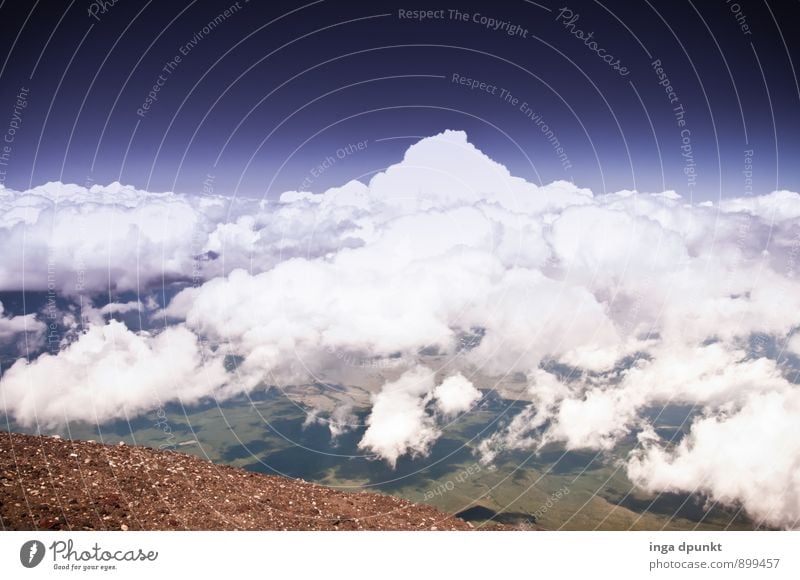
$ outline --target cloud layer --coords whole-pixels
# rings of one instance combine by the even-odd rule
[[[564,181],[538,186],[516,177],[470,144],[463,133],[450,131],[413,144],[402,161],[364,183],[354,181],[323,193],[287,192],[276,202],[140,192],[114,183],[106,188],[48,184],[27,192],[0,191],[0,243],[14,250],[0,262],[0,290],[43,290],[52,284],[64,295],[145,289],[166,280],[183,281],[185,288],[157,315],[169,325],[160,332],[134,332],[116,320],[97,320],[59,353],[16,363],[0,380],[9,412],[26,423],[118,417],[164,402],[243,392],[269,380],[309,381],[339,360],[401,360],[411,370],[387,380],[375,394],[361,447],[393,464],[404,454],[423,455],[436,443],[442,421],[468,411],[481,394],[465,376],[492,377],[491,387],[514,373],[526,375],[529,406],[479,447],[486,461],[514,448],[537,449],[555,441],[570,449],[613,450],[623,438],[639,435],[641,443],[625,461],[631,480],[651,491],[698,491],[774,525],[796,528],[800,508],[800,413],[795,382],[800,340],[800,288],[796,281],[800,242],[800,195],[788,191],[693,205],[673,192],[647,193],[626,191],[597,195]],[[692,405],[698,413],[688,435],[678,442],[658,439],[645,412],[672,404]],[[140,307],[135,301],[104,308],[111,317]],[[235,373],[225,372],[222,353],[241,357]],[[437,387],[437,369],[422,360],[431,356],[449,369]]]

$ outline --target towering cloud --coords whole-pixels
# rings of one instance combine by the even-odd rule
[[[167,400],[220,396],[252,389],[267,376],[303,381],[341,360],[400,360],[410,371],[388,379],[374,396],[362,448],[394,464],[404,454],[425,455],[436,442],[442,422],[469,410],[480,394],[464,376],[493,377],[492,385],[513,373],[525,375],[530,405],[479,447],[486,461],[515,447],[536,449],[555,441],[570,449],[613,450],[622,438],[639,433],[642,443],[627,460],[631,479],[649,490],[697,490],[718,501],[735,504],[769,523],[791,527],[800,506],[799,450],[778,440],[797,440],[796,370],[800,322],[800,288],[796,275],[800,234],[800,194],[786,192],[693,205],[673,192],[645,193],[627,191],[598,195],[564,181],[538,186],[519,178],[469,144],[464,133],[449,131],[413,144],[402,161],[364,183],[354,181],[322,193],[286,192],[275,202],[141,192],[116,184],[88,189],[54,183],[26,192],[1,191],[0,242],[14,250],[0,262],[0,289],[20,291],[23,268],[28,291],[55,285],[66,296],[139,288],[175,279],[187,286],[156,316],[170,325],[160,333],[133,332],[117,321],[92,320],[87,331],[59,353],[17,363],[0,379],[0,388],[11,413],[24,422],[121,417]],[[699,414],[682,442],[658,440],[645,411],[675,404],[693,405]],[[422,359],[432,353],[449,368],[440,385]],[[776,504],[774,509],[752,493],[769,480]],[[117,316],[139,308],[136,301],[105,307],[104,315]],[[236,374],[225,373],[218,352],[239,356]],[[754,427],[762,421],[773,428],[762,433]]]

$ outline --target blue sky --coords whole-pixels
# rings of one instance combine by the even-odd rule
[[[746,6],[735,13],[728,3],[664,2],[641,3],[572,1],[565,6],[550,2],[460,3],[460,15],[436,1],[413,6],[392,2],[356,4],[335,1],[257,3],[225,1],[118,3],[101,12],[77,3],[6,2],[1,10],[5,59],[0,73],[0,133],[17,121],[1,181],[18,190],[56,180],[84,185],[118,180],[151,191],[175,190],[192,194],[210,186],[218,193],[273,197],[303,184],[315,192],[370,174],[400,160],[405,149],[417,139],[449,129],[466,130],[472,142],[516,174],[536,183],[567,179],[598,192],[637,188],[640,192],[670,189],[697,200],[746,195],[745,163],[753,164],[753,193],[800,188],[796,163],[800,134],[796,113],[800,98],[793,61],[797,61],[797,42],[786,27],[797,9],[785,2]],[[337,155],[338,150],[366,142],[355,154]],[[407,16],[410,9],[430,10],[425,18]],[[626,68],[625,76],[604,60],[605,56]],[[455,82],[454,75],[479,84]]]

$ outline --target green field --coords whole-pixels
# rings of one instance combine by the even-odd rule
[[[558,447],[547,448],[536,454],[518,451],[500,456],[495,465],[482,465],[473,451],[478,443],[520,410],[525,403],[487,396],[480,406],[445,429],[428,457],[401,458],[394,470],[383,462],[366,456],[356,448],[364,427],[345,434],[333,445],[326,426],[315,424],[304,427],[305,410],[277,389],[217,404],[213,402],[185,409],[177,404],[136,418],[99,427],[73,423],[58,432],[63,437],[96,440],[114,444],[122,441],[194,454],[211,460],[260,472],[304,479],[343,489],[378,491],[432,504],[452,514],[463,512],[478,525],[489,517],[522,527],[582,530],[622,530],[753,529],[754,524],[738,513],[738,509],[706,503],[702,498],[671,494],[648,496],[633,490],[619,461],[632,447],[633,441],[622,444],[612,455],[589,452],[566,452]],[[681,434],[688,410],[675,407],[660,413],[656,426],[662,435]],[[363,410],[358,415],[362,423],[367,411]],[[11,429],[27,431],[9,423]]]

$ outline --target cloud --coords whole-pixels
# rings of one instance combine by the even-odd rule
[[[420,215],[429,209],[461,208],[484,200],[521,216],[519,208],[554,208],[590,200],[592,193],[562,181],[540,188],[511,175],[506,168],[488,158],[467,141],[463,132],[449,131],[411,146],[402,162],[375,176],[368,185],[355,181],[318,195],[307,192],[285,192],[276,203],[255,199],[148,192],[118,183],[88,187],[53,181],[23,192],[0,187],[0,245],[10,250],[0,264],[0,290],[43,290],[52,287],[67,295],[90,294],[109,290],[132,291],[168,280],[208,280],[240,267],[263,272],[288,259],[321,257],[368,243],[376,228],[401,215]],[[519,219],[519,227],[531,228],[531,220]],[[528,237],[535,241],[534,226]]]
[[[472,382],[459,373],[448,378],[435,388],[433,394],[437,408],[443,415],[451,417],[461,413],[469,411],[473,404],[482,397],[479,390],[475,388]]]
[[[418,365],[404,373],[396,380],[385,383],[378,394],[373,396],[371,412],[366,421],[367,428],[358,445],[360,449],[371,451],[394,468],[400,456],[408,454],[412,456],[425,456],[441,434],[439,420],[450,418],[459,413],[466,412],[482,395],[461,373],[446,377],[440,384],[435,386],[435,372],[426,366]]]
[[[122,323],[112,320],[103,326],[93,325],[74,342],[55,355],[46,353],[31,362],[19,358],[2,376],[0,390],[7,409],[25,426],[55,427],[69,421],[100,423],[120,417],[131,417],[173,401],[191,404],[218,392],[224,398],[229,378],[219,357],[205,350],[195,335],[182,326],[170,327],[157,334],[131,332]]]
[[[97,395],[106,419],[179,395],[184,384],[192,384],[192,396],[222,396],[283,378],[302,384],[349,360],[401,361],[413,371],[381,382],[366,372],[362,388],[374,393],[363,447],[394,464],[402,454],[425,455],[438,437],[440,417],[467,411],[478,391],[463,376],[500,383],[513,372],[526,375],[528,406],[480,446],[485,460],[509,450],[558,443],[569,449],[613,450],[623,438],[651,431],[646,410],[677,404],[696,406],[695,425],[721,434],[729,422],[772,411],[756,401],[788,396],[800,327],[800,285],[796,278],[800,230],[800,195],[788,191],[695,204],[672,192],[622,191],[599,195],[563,181],[539,186],[517,177],[469,143],[464,132],[448,131],[411,145],[402,160],[364,183],[353,181],[321,193],[286,192],[274,201],[142,192],[119,184],[90,188],[50,183],[23,193],[0,189],[0,244],[14,250],[0,262],[0,290],[21,290],[23,268],[27,291],[55,286],[65,296],[137,289],[176,280],[185,287],[155,317],[173,325],[158,336],[107,326],[99,313],[90,320],[91,330],[59,353],[14,366],[0,381],[12,415],[57,422],[74,389],[77,416],[86,416],[89,400]],[[85,387],[96,366],[105,365],[114,348],[86,349],[106,333],[119,334],[130,372],[143,373],[157,397],[111,388],[106,406],[97,381],[90,397]],[[654,490],[676,485],[673,478],[649,475],[648,466],[689,464],[691,455],[648,440],[648,454],[627,458],[642,485]],[[701,485],[698,469],[685,470],[703,492],[762,514],[744,489],[728,491],[717,485]],[[63,364],[70,379],[54,388],[58,396],[45,401],[45,368],[60,372]],[[173,331],[183,354],[170,363],[154,346]],[[242,357],[234,378],[220,374],[217,351]],[[454,376],[436,388],[431,356]],[[172,381],[161,381],[137,360],[156,361]],[[739,477],[720,463],[711,463],[717,477]],[[794,481],[790,498],[797,497],[800,483],[775,470],[777,480]],[[26,391],[19,385],[35,376],[43,385]],[[201,370],[215,380],[194,381]],[[70,363],[81,352],[82,366]]]
[[[573,393],[571,386],[553,374],[542,369],[535,369],[528,378],[528,392],[533,402],[518,413],[504,429],[488,437],[480,443],[479,450],[483,462],[488,463],[505,451],[532,448],[539,450],[551,439],[557,438],[575,440],[575,436],[561,434],[557,428],[552,431],[541,431],[542,426],[554,420],[562,402]],[[575,432],[578,436],[587,432],[579,425],[580,432]]]
[[[25,354],[36,351],[43,343],[47,327],[45,323],[37,319],[35,313],[18,316],[6,315],[2,301],[0,301],[0,352],[12,352]]]
[[[0,301],[0,341],[4,342],[22,333],[31,333],[38,334],[44,332],[46,325],[37,319],[35,314],[31,314],[19,316],[9,316],[5,315],[5,310],[2,301]]]
[[[797,528],[800,518],[800,412],[800,392],[793,388],[782,393],[774,392],[751,395],[738,410],[702,418],[694,422],[688,435],[672,450],[651,439],[646,439],[644,448],[636,452],[626,468],[632,481],[647,490],[706,494],[718,502],[735,507],[740,506],[757,522],[790,529]]]
[[[394,468],[399,457],[407,453],[414,455],[425,455],[441,433],[436,428],[434,416],[426,412],[426,405],[430,399],[434,384],[434,373],[428,367],[418,366],[406,372],[398,380],[386,383],[373,399],[372,410],[366,422],[367,429],[358,445],[360,449],[369,450],[381,457]]]
[[[776,221],[793,220],[800,217],[800,198],[797,193],[785,190],[779,190],[766,195],[725,199],[721,201],[720,206],[725,212],[739,212],[761,218],[769,222]]]
[[[800,333],[795,333],[797,334],[792,335],[788,341],[786,345],[787,350],[796,356],[800,358]]]
[[[332,440],[336,440],[342,435],[354,429],[358,426],[358,420],[354,412],[352,405],[346,404],[337,406],[331,414],[327,421]]]
[[[24,192],[0,190],[0,245],[11,250],[0,264],[0,290],[40,291],[50,289],[69,294],[115,289],[134,290],[162,275],[168,279],[184,276],[191,268],[193,231],[198,227],[198,215],[185,196],[147,193],[117,184],[87,188],[55,182]]]
[[[104,315],[119,314],[123,314],[131,312],[144,311],[145,307],[142,302],[137,300],[138,301],[131,301],[124,303],[120,303],[114,302],[107,304],[100,309],[100,313]]]
[[[331,436],[331,440],[335,443],[344,434],[353,430],[359,426],[358,418],[354,411],[353,405],[349,404],[340,404],[334,408],[332,412],[325,417],[319,409],[313,409],[307,413],[303,426],[306,427],[312,424],[318,424],[328,428]]]

